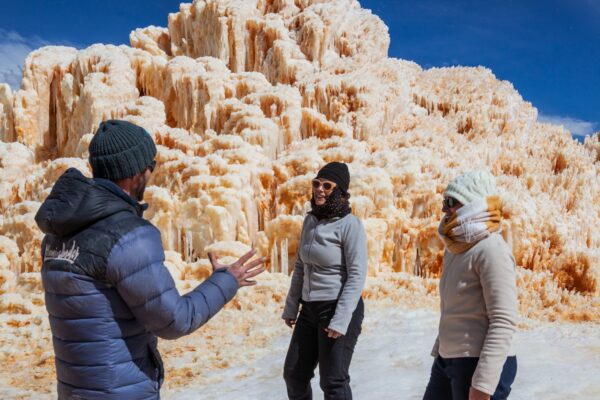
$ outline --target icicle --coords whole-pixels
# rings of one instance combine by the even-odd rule
[[[186,231],[185,236],[185,261],[189,263],[189,262],[193,261],[191,260],[193,251],[193,239],[192,232],[190,231]]]
[[[272,246],[271,253],[271,272],[279,272],[278,259],[278,251],[276,243]]]
[[[288,275],[289,264],[288,261],[288,239],[286,238],[280,242],[281,250],[281,272],[286,275]]]
[[[422,278],[423,274],[420,257],[420,252],[418,247],[416,250],[416,253],[414,265],[413,274]]]
[[[175,241],[175,251],[180,252],[178,253],[183,254],[182,247],[182,243],[181,230],[180,228],[176,228],[175,233],[176,235],[174,239]]]
[[[15,282],[17,281],[20,275],[24,271],[26,267],[26,263],[22,263],[18,261],[20,259],[13,259],[11,263],[11,270],[14,274],[15,276]]]

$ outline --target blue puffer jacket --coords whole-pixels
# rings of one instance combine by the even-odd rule
[[[216,272],[190,293],[180,296],[168,271],[163,264],[164,254],[159,231],[149,222],[141,218],[143,208],[112,182],[85,178],[78,170],[69,169],[58,180],[36,216],[36,222],[46,235],[42,244],[42,279],[54,346],[59,399],[158,399],[163,376],[163,366],[157,347],[157,338],[174,339],[190,333],[204,324],[234,296],[238,288],[236,279],[224,270]]]

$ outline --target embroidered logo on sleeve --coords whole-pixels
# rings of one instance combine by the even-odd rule
[[[77,258],[79,254],[79,247],[76,247],[76,242],[74,241],[70,249],[66,249],[66,245],[64,242],[61,249],[54,249],[49,246],[51,245],[46,245],[45,250],[44,257],[44,261],[51,260],[60,260],[70,262],[68,263],[73,264]]]

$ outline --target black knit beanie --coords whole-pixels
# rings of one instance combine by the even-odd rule
[[[332,162],[327,164],[319,170],[316,178],[321,178],[329,180],[335,183],[340,190],[343,194],[347,194],[349,186],[350,180],[350,176],[348,168],[345,163],[336,162]]]
[[[89,145],[89,161],[95,178],[102,178],[114,181],[131,177],[145,170],[154,160],[157,151],[153,139],[145,129],[127,121],[117,120],[109,120],[101,123]]]

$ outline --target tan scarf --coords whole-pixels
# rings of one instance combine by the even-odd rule
[[[501,199],[497,196],[490,196],[484,199],[478,199],[462,207],[448,217],[444,216],[439,226],[438,231],[445,244],[447,249],[452,253],[461,253],[468,250],[481,240],[487,237],[492,233],[500,230],[500,225],[502,217],[501,212]]]

